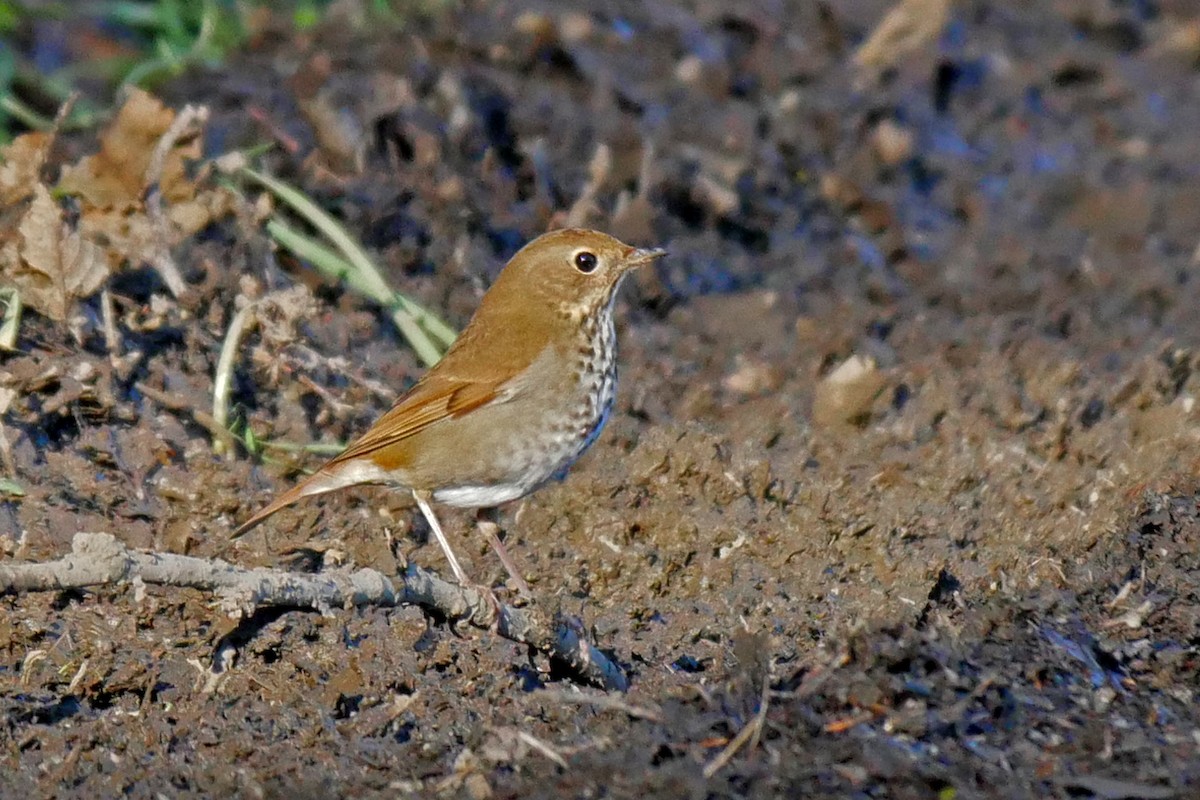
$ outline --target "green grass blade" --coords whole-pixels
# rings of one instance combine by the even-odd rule
[[[336,253],[289,227],[276,217],[267,223],[267,232],[280,244],[306,260],[323,273],[337,280],[343,280],[353,289],[374,299],[370,286],[359,270]],[[441,358],[443,351],[418,324],[416,316],[398,303],[394,304],[380,303],[391,309],[393,322],[425,366],[431,366]]]
[[[261,184],[315,227],[342,255],[352,270],[338,275],[360,293],[393,311],[393,317],[402,333],[417,348],[416,341],[426,340],[439,354],[452,344],[457,335],[455,330],[430,311],[409,298],[391,289],[367,253],[345,230],[336,220],[300,191],[283,182],[247,167],[241,167],[240,173]],[[415,327],[421,331],[414,340],[409,333]],[[418,353],[426,364],[432,364],[425,355]]]

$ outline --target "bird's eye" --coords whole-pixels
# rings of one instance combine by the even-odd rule
[[[598,267],[598,261],[597,257],[594,253],[585,250],[577,253],[574,258],[575,265],[580,272],[587,273],[593,272]]]

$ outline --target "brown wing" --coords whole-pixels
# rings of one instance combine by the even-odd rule
[[[459,416],[481,406],[503,399],[515,389],[514,382],[540,354],[545,346],[544,321],[512,311],[511,305],[502,318],[494,321],[485,319],[495,311],[496,305],[485,302],[442,360],[363,435],[325,466],[331,467],[394,445],[445,418]]]
[[[393,407],[377,420],[373,426],[325,466],[330,467],[388,448],[444,419],[459,416],[498,399],[503,391],[503,384],[492,382],[465,381],[439,376],[437,380],[419,383]]]

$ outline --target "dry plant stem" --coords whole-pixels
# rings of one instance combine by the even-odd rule
[[[663,716],[660,709],[627,703],[618,696],[587,694],[577,691],[553,690],[547,689],[534,694],[535,699],[543,699],[549,702],[572,705],[586,705],[602,710],[614,710],[635,718],[657,723],[663,722]]]
[[[297,375],[297,380],[306,388],[318,396],[330,408],[332,415],[340,419],[349,419],[355,410],[355,406],[340,400],[331,391],[305,375]]]
[[[110,357],[110,362],[115,366],[120,355],[121,349],[121,339],[117,328],[114,305],[111,293],[107,287],[101,290],[101,303],[102,319],[106,348]]]
[[[163,208],[161,188],[157,188],[162,176],[167,156],[179,141],[194,127],[202,127],[207,120],[209,113],[207,107],[187,105],[176,117],[169,128],[158,141],[152,154],[145,176],[145,186],[153,191],[147,191],[146,211],[155,228],[157,239],[150,260],[175,298],[180,298],[186,290],[186,284],[169,251],[168,243],[170,239],[169,224]]]
[[[345,357],[329,357],[318,352],[311,347],[302,343],[294,343],[288,348],[288,352],[281,352],[280,357],[286,359],[291,364],[310,369],[319,366],[344,377],[349,381],[365,389],[389,404],[394,403],[397,398],[397,393],[382,382],[365,377],[359,369],[353,368]]]
[[[7,436],[7,429],[1,418],[0,421],[0,462],[3,466],[5,476],[11,480],[15,480],[17,475],[15,463],[12,452],[12,448]]]
[[[137,579],[147,584],[193,588],[216,593],[223,609],[234,615],[248,615],[261,607],[309,608],[325,613],[340,607],[417,605],[451,620],[460,620],[483,629],[494,629],[503,637],[543,652],[566,666],[583,681],[603,688],[625,691],[629,683],[619,667],[588,642],[582,640],[566,621],[556,620],[552,626],[536,609],[515,609],[502,605],[497,609],[485,594],[472,588],[449,583],[411,564],[396,583],[373,569],[335,570],[318,574],[296,573],[263,568],[249,569],[226,562],[173,554],[130,550],[109,533],[77,533],[73,539],[71,553],[56,561],[20,564],[0,563],[0,594],[110,586]]]
[[[782,694],[776,693],[776,696],[792,696],[798,698],[805,698],[814,695],[829,679],[835,672],[851,662],[851,657],[848,651],[844,651],[837,654],[825,665],[814,668],[810,673],[806,675],[801,684],[794,692]]]
[[[520,740],[555,763],[562,769],[568,769],[568,764],[561,754],[554,748],[542,740],[523,730],[518,730],[514,733]]]
[[[228,432],[229,399],[231,394],[234,365],[241,340],[248,330],[257,323],[257,303],[249,303],[238,311],[231,322],[226,334],[219,357],[214,377],[212,420],[222,430]],[[232,460],[236,454],[236,448],[228,446],[225,437],[216,437],[213,443],[213,451],[218,455],[225,454],[227,460]]]
[[[81,92],[76,90],[70,93],[60,106],[56,113],[51,130],[51,141],[58,136],[68,118],[81,96]],[[43,164],[47,152],[43,150],[42,154]]]
[[[770,704],[770,687],[771,679],[769,674],[764,676],[758,710],[755,715],[724,748],[721,753],[704,767],[703,774],[706,779],[710,779],[719,771],[730,762],[735,755],[750,741],[751,750],[756,746],[762,731]]]

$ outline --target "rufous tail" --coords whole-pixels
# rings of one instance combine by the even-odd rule
[[[233,531],[230,538],[235,539],[245,534],[275,513],[305,497],[321,494],[341,488],[337,485],[330,485],[329,475],[322,469],[280,495]]]

